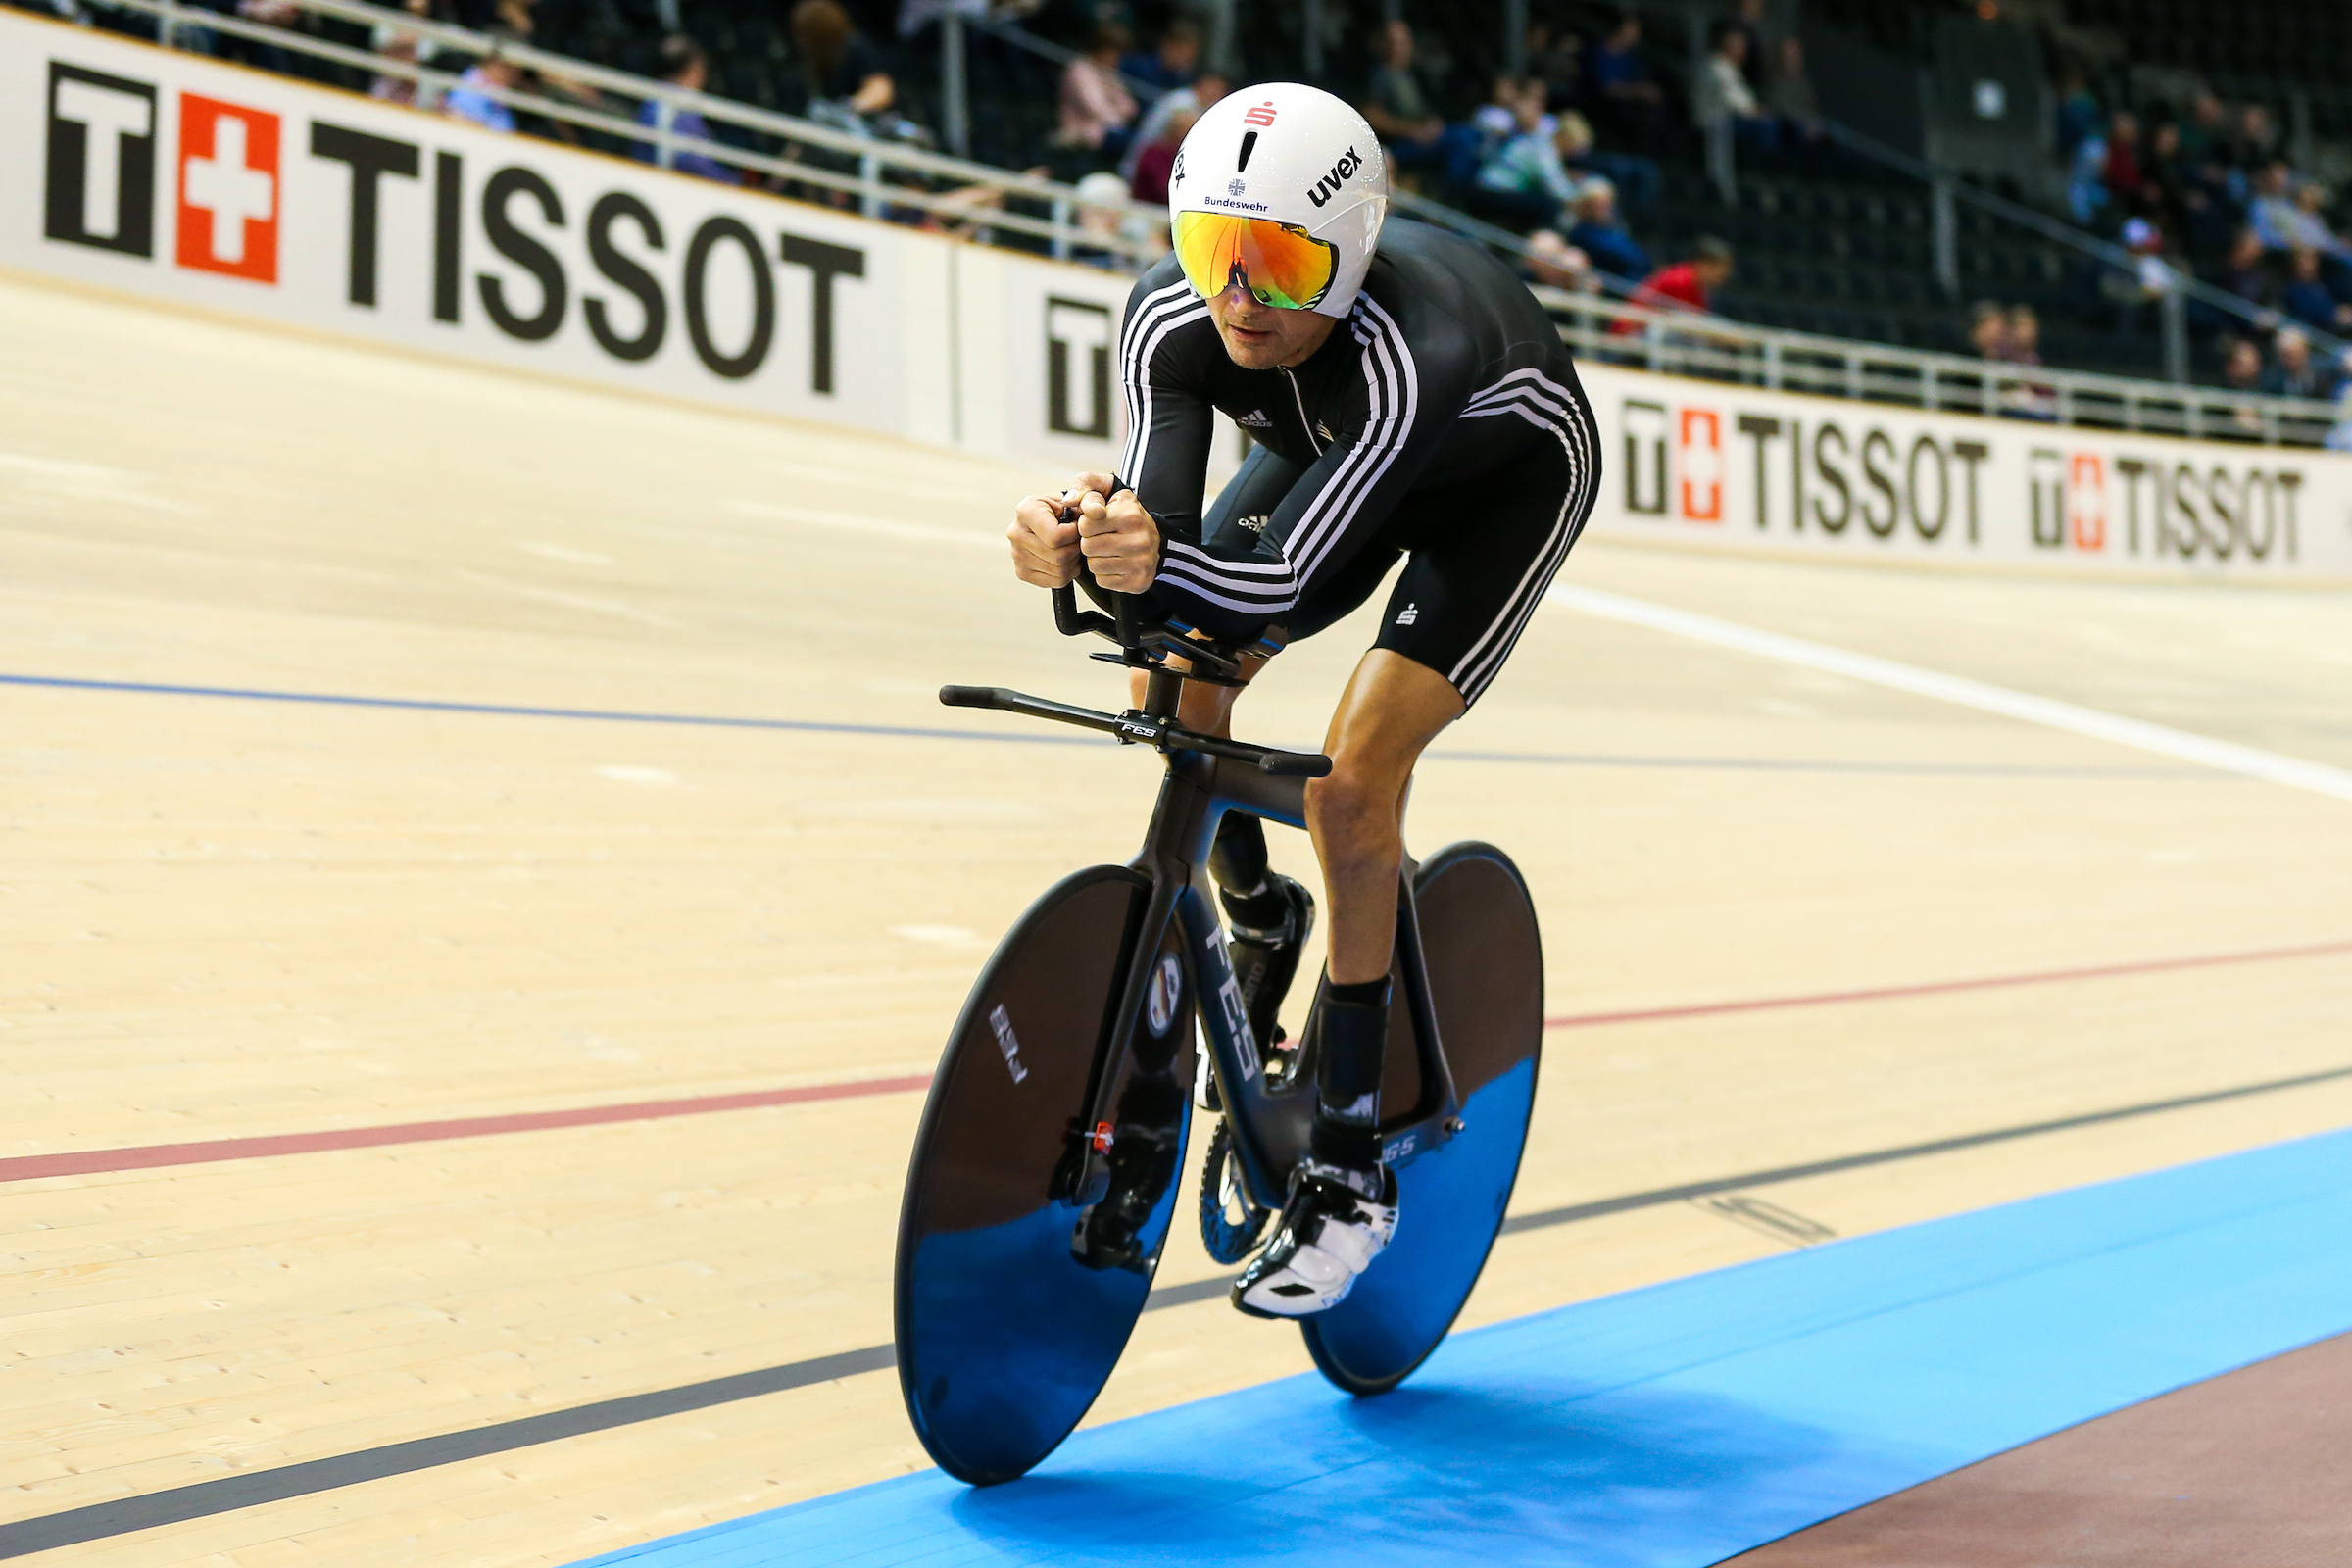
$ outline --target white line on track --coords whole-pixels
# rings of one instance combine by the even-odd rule
[[[1641,600],[1588,588],[1555,584],[1546,595],[1551,602],[1596,616],[1642,626],[2223,770],[2352,801],[2352,771],[1845,650],[1757,629]]]

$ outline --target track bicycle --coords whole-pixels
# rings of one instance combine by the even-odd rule
[[[1243,1262],[1285,1199],[1290,1172],[1306,1148],[1315,1100],[1316,1020],[1311,1012],[1296,1050],[1269,1052],[1251,1038],[1204,866],[1222,814],[1233,809],[1303,829],[1306,781],[1330,773],[1330,759],[1195,733],[1176,721],[1183,681],[1240,685],[1244,645],[1195,639],[1164,623],[1140,621],[1130,596],[1107,595],[1113,613],[1081,609],[1067,586],[1053,595],[1058,631],[1107,636],[1119,651],[1091,656],[1147,672],[1144,706],[1111,714],[999,688],[945,686],[943,705],[996,710],[1076,725],[1160,752],[1165,774],[1137,858],[1069,874],[1028,907],[982,969],[955,1025],[920,1120],[904,1198],[895,1267],[896,1348],[904,1398],[920,1442],[949,1474],[980,1486],[1020,1477],[1067,1438],[1109,1377],[1144,1308],[1173,1219],[1194,1104],[1218,1114],[1200,1184],[1201,1240],[1219,1263]],[[1337,1307],[1299,1321],[1313,1362],[1333,1384],[1357,1396],[1384,1393],[1405,1379],[1442,1342],[1482,1271],[1513,1187],[1532,1107],[1543,1034],[1543,977],[1538,920],[1521,874],[1498,848],[1463,842],[1402,867],[1382,1093],[1384,1160],[1397,1173],[1399,1219],[1391,1245]]]

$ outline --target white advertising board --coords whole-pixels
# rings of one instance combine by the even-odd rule
[[[1604,537],[1841,560],[2015,566],[2152,576],[2311,581],[2352,579],[2352,455],[2089,431],[2024,420],[1928,413],[1845,400],[1781,394],[1588,364],[1579,368],[1603,435],[1604,482],[1592,526]]]
[[[1109,352],[1129,281],[1113,274],[1004,253],[465,123],[11,12],[0,12],[0,267],[508,366],[1076,466],[1108,465],[1122,427]]]

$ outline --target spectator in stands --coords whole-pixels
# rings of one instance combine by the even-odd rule
[[[2260,104],[2247,104],[2241,110],[2235,135],[2229,151],[2229,161],[2239,171],[2249,176],[2276,159],[2277,133],[2267,109]]]
[[[1087,52],[1068,64],[1061,78],[1059,97],[1059,126],[1055,139],[1060,145],[1102,153],[1114,160],[1124,151],[1139,111],[1137,101],[1119,77],[1116,66],[1130,39],[1126,29],[1115,22],[1099,23]]]
[[[1181,19],[1171,24],[1162,33],[1153,52],[1130,54],[1121,61],[1120,70],[1128,77],[1161,90],[1162,94],[1189,85],[1198,74],[1200,42],[1198,29],[1190,23]]]
[[[430,53],[421,33],[395,23],[377,23],[371,38],[374,51],[390,60],[411,65],[421,64]],[[410,75],[379,73],[372,79],[369,95],[379,101],[410,107],[428,108],[430,103],[419,100],[419,80]],[[431,0],[402,0],[400,9],[420,21],[433,20]]]
[[[2100,114],[2100,107],[2081,70],[2070,68],[2060,76],[2055,114],[2056,144],[2060,161],[2070,164],[2081,143],[2096,134]]]
[[[1410,27],[1399,18],[1386,22],[1379,40],[1378,64],[1369,75],[1367,96],[1361,108],[1367,122],[1388,148],[1393,167],[1407,172],[1444,169],[1446,124],[1434,110],[1414,66],[1415,43]]]
[[[2105,136],[2095,131],[2077,144],[2068,172],[2067,202],[2069,212],[2078,223],[2086,225],[2096,222],[2109,204],[2107,177],[2109,147]]]
[[[1078,225],[1081,237],[1070,258],[1078,263],[1112,270],[1137,270],[1119,250],[1112,248],[1116,241],[1142,239],[1142,224],[1133,220],[1126,184],[1114,173],[1104,170],[1087,174],[1076,183]]]
[[[1198,113],[1188,108],[1179,110],[1161,122],[1158,137],[1139,151],[1129,182],[1130,193],[1135,201],[1165,205],[1174,162],[1183,140],[1199,118]]]
[[[2309,338],[2295,327],[2281,327],[2273,338],[2273,363],[2262,374],[2258,389],[2272,395],[2308,399],[2324,399],[2333,397],[2335,389],[2332,376],[2312,359]]]
[[[1792,35],[1781,39],[1765,104],[1779,119],[1784,146],[1817,162],[1827,151],[1828,143],[1815,88],[1807,72],[1801,40]]]
[[[1737,32],[1745,40],[1742,61],[1745,77],[1752,91],[1761,96],[1768,84],[1769,70],[1777,53],[1780,35],[1767,19],[1765,0],[1736,0],[1732,15],[1722,25],[1726,30]]]
[[[1728,123],[1738,149],[1745,157],[1770,158],[1779,151],[1778,122],[1765,113],[1746,77],[1749,34],[1735,25],[1721,24],[1694,96],[1693,112],[1702,129]]]
[[[2000,305],[1990,300],[1980,300],[1972,308],[1968,337],[1971,348],[1979,358],[1988,361],[2006,362],[2010,356],[2006,314]]]
[[[2106,160],[2102,175],[2109,202],[2122,212],[2140,217],[2150,216],[2157,204],[2141,162],[2140,129],[2136,115],[2120,110],[2111,117],[2105,142]]]
[[[863,129],[867,118],[887,113],[896,101],[895,81],[886,69],[880,53],[858,30],[840,0],[800,0],[791,13],[790,25],[808,110],[815,119],[854,120],[856,128]],[[815,114],[819,106],[831,106],[832,115]]]
[[[2024,367],[2039,367],[2043,363],[2039,348],[2039,316],[2028,304],[2010,306],[2004,317],[2005,340],[2001,357],[2008,364]],[[2022,379],[2005,388],[2000,399],[2005,416],[2052,421],[2057,415],[2055,388],[2047,383]]]
[[[1666,99],[1642,49],[1642,26],[1640,15],[1627,11],[1590,55],[1591,89],[1589,100],[1595,119],[1624,142],[1653,156],[1661,142]]]
[[[2006,343],[2005,359],[2010,363],[2038,368],[2043,362],[2039,349],[2039,322],[2037,313],[2030,306],[2022,303],[2011,306],[2005,314]]]
[[[513,134],[516,127],[514,112],[492,92],[513,91],[520,80],[520,68],[503,52],[501,45],[512,40],[493,33],[498,40],[489,55],[465,72],[458,86],[450,90],[443,104],[443,114],[499,133]]]
[[[2229,338],[2224,352],[2223,384],[2230,391],[2248,395],[2260,392],[2264,371],[2260,350],[2251,340],[2243,337]],[[2232,411],[2232,417],[2239,429],[2251,433],[2260,433],[2260,417],[2252,409],[2241,407]]]
[[[1560,116],[1561,156],[1572,174],[1598,174],[1612,181],[1628,214],[1645,212],[1654,207],[1662,191],[1662,178],[1656,161],[1636,155],[1602,152],[1594,149],[1592,125],[1580,112],[1569,111]]]
[[[2340,303],[2322,278],[2322,256],[2308,245],[2297,245],[2290,253],[2289,277],[2279,294],[2278,307],[2290,318],[2322,332],[2341,332],[2352,326],[2352,306]]]
[[[1532,113],[1539,118],[1544,117],[1547,99],[1540,84],[1530,79],[1498,74],[1494,79],[1488,100],[1472,111],[1468,123],[1480,136],[1480,160],[1482,164],[1497,150],[1503,142],[1521,132],[1523,100],[1532,94],[1535,100]]]
[[[2180,124],[2181,156],[2191,167],[2211,161],[2227,162],[2229,135],[2224,108],[2219,97],[2208,88],[2200,87],[2191,97],[2187,119]]]
[[[2326,218],[2327,190],[2312,179],[2297,183],[2293,196],[2294,212],[2290,229],[2297,243],[2306,246],[2321,254],[2324,276],[2328,260],[2344,258],[2347,250],[2345,243],[2331,228]]]
[[[2145,132],[2141,162],[2145,214],[2169,233],[2179,234],[2184,231],[2187,172],[2180,152],[2180,126],[2169,120],[2157,122]]]
[[[1584,252],[1570,244],[1557,231],[1546,228],[1536,230],[1528,236],[1528,248],[1522,260],[1522,275],[1534,283],[1577,293],[1597,294],[1601,291],[1600,280]]]
[[[2301,216],[2293,198],[2290,168],[2284,160],[2273,159],[2262,165],[2253,176],[2252,196],[2247,206],[2248,221],[2268,252],[2287,252],[2295,245]]]
[[[1603,177],[1587,182],[1576,204],[1577,221],[1565,236],[1570,244],[1585,252],[1594,266],[1623,279],[1637,280],[1649,275],[1653,263],[1617,217],[1615,187]]]
[[[1191,84],[1163,94],[1146,110],[1130,140],[1128,152],[1121,161],[1120,172],[1133,185],[1144,150],[1164,139],[1168,125],[1178,114],[1189,114],[1197,121],[1199,114],[1227,94],[1230,85],[1221,74],[1210,71],[1200,74]]]
[[[1523,230],[1555,224],[1561,211],[1575,202],[1581,191],[1581,181],[1569,173],[1562,160],[1562,144],[1571,138],[1563,125],[1543,112],[1544,97],[1540,86],[1516,89],[1515,129],[1480,167],[1471,195],[1473,210]]]
[[[2237,232],[2229,254],[2215,281],[2218,287],[2256,308],[2266,308],[2273,303],[2274,281],[2265,263],[2265,248],[2261,238],[2252,227],[2242,227]]]
[[[1632,303],[1653,309],[1709,312],[1712,297],[1729,282],[1734,272],[1734,250],[1725,240],[1704,234],[1693,242],[1691,259],[1660,269],[1648,276],[1631,298]]]
[[[2100,270],[2097,285],[2098,302],[2092,305],[2092,313],[2125,329],[2135,325],[2157,300],[2181,286],[2180,275],[2164,258],[2164,233],[2146,219],[2132,218],[2124,223],[2120,239],[2130,255],[2128,263],[2112,263]]]
[[[708,60],[699,45],[684,35],[673,35],[663,41],[660,56],[663,80],[685,92],[702,93],[708,80]],[[736,172],[699,150],[673,148],[660,141],[635,144],[631,152],[640,162],[659,163],[684,173],[731,184],[739,182]],[[664,124],[672,135],[706,142],[715,140],[702,112],[690,107],[676,107],[666,100],[649,97],[638,107],[637,123],[659,131]]]
[[[2226,259],[2213,272],[2209,281],[2221,292],[2235,297],[2256,314],[2255,322],[2263,331],[2276,321],[2270,311],[2276,301],[2277,281],[2267,264],[2262,243],[2249,227],[2236,230]],[[2216,332],[2232,336],[2251,330],[2247,317],[2194,297],[2186,303],[2190,327],[2201,333]]]

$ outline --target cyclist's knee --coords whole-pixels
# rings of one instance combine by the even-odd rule
[[[1320,836],[1341,847],[1362,852],[1384,845],[1398,835],[1397,809],[1403,778],[1390,759],[1343,749],[1333,754],[1333,773],[1310,784],[1306,797],[1310,820]]]

